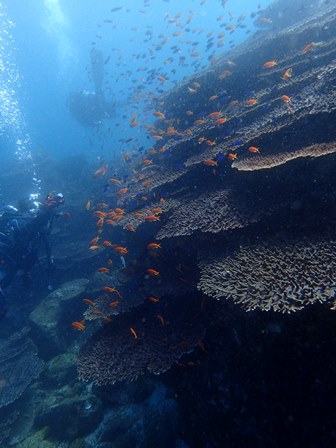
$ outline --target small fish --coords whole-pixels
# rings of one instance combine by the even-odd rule
[[[160,299],[156,297],[152,296],[149,296],[149,300],[154,303],[156,303],[160,301]]]
[[[102,217],[97,221],[96,226],[98,227],[102,227],[104,223],[104,217]]]
[[[281,100],[287,103],[288,103],[292,100],[291,99],[290,97],[286,95],[282,95],[280,98]]]
[[[95,302],[90,299],[86,298],[84,298],[83,301],[86,305],[93,307],[96,305]]]
[[[150,274],[152,276],[159,276],[160,274],[160,272],[154,269],[150,268],[151,269],[147,269],[148,274]]]
[[[162,326],[165,326],[165,320],[163,316],[159,314],[158,316],[157,314],[157,317],[159,320]]]
[[[129,331],[130,329],[130,331],[136,340],[138,337],[138,336],[136,332],[133,327],[130,327]]]
[[[106,263],[107,261],[107,264],[111,265],[113,263],[112,259],[108,258],[110,259],[107,259]]]
[[[98,267],[98,272],[103,273],[108,273],[109,271],[109,269],[105,267],[100,267],[99,269]]]
[[[218,111],[214,112],[213,112],[208,115],[209,118],[217,118],[222,116],[222,112]]]
[[[115,211],[115,213],[123,215],[121,214],[125,214],[125,210],[120,208],[116,208]]]
[[[205,120],[201,119],[199,119],[195,121],[196,126],[197,125],[201,125],[205,123]]]
[[[307,53],[307,52],[311,51],[314,46],[314,43],[312,42],[308,44],[304,47],[303,52],[303,53]]]
[[[101,320],[105,323],[109,323],[112,322],[112,319],[109,317],[105,317]]]
[[[161,248],[161,245],[157,243],[153,243],[155,242],[149,244],[148,243],[147,248],[152,249],[157,249]]]
[[[146,216],[145,220],[148,222],[160,221],[160,217],[153,215],[148,215],[150,216]]]
[[[135,212],[134,215],[137,219],[141,218],[144,214],[140,212]]]
[[[126,226],[127,231],[131,232],[135,232],[136,231],[135,227],[129,224],[127,225]]]
[[[214,100],[218,99],[218,95],[213,95],[209,97],[209,101],[216,101]]]
[[[123,188],[119,190],[118,189],[117,194],[122,195],[126,193],[129,189],[127,188]]]
[[[108,179],[108,183],[109,182],[119,185],[122,184],[122,181],[115,178],[112,178]]]
[[[72,327],[80,331],[82,331],[86,328],[84,323],[82,322],[74,321],[76,322],[72,322]]]
[[[159,135],[154,135],[151,137],[155,140],[163,140],[163,137]]]
[[[94,212],[94,215],[98,217],[105,217],[106,215],[106,213],[98,210]]]
[[[161,112],[160,111],[156,111],[152,114],[155,116],[161,119],[165,119],[165,115]]]
[[[93,245],[89,247],[89,250],[94,251],[102,248],[100,247],[102,246],[95,245]]]
[[[223,124],[223,123],[227,122],[227,118],[226,117],[222,117],[216,120],[217,125],[218,124]]]
[[[150,159],[144,159],[144,162],[143,160],[144,165],[148,166],[152,164],[154,162]]]
[[[229,159],[232,160],[236,160],[237,158],[237,154],[231,153],[229,153],[228,156]]]
[[[91,201],[88,199],[85,206],[85,210],[88,211],[90,210],[91,206]]]
[[[104,176],[107,172],[108,171],[108,167],[106,166],[104,166],[100,168],[94,173],[94,177],[96,178],[100,178]]]
[[[113,308],[119,305],[120,303],[120,301],[116,300],[111,302],[110,302],[108,306]]]
[[[207,159],[203,161],[204,164],[208,166],[218,166],[218,162],[212,159]]]
[[[265,69],[269,69],[272,68],[277,65],[277,61],[275,60],[271,60],[273,61],[268,61],[263,64],[263,68]]]
[[[292,77],[293,72],[292,68],[287,68],[289,69],[286,69],[281,78],[281,79],[286,80],[290,78],[291,77]]]
[[[258,147],[250,146],[248,149],[249,152],[254,153],[260,153],[259,149]]]
[[[92,239],[91,240],[89,244],[91,245],[89,246],[94,245],[100,240],[100,237],[98,236],[96,237],[95,237]]]
[[[252,106],[256,104],[257,104],[258,100],[257,102],[257,99],[250,99],[246,101],[246,103],[248,106]]]

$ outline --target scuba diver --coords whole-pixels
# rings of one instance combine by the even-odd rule
[[[43,203],[30,199],[19,202],[18,209],[10,205],[3,206],[0,218],[0,317],[3,317],[7,312],[3,290],[12,283],[18,270],[23,272],[24,279],[28,280],[30,275],[29,271],[38,260],[38,256],[41,246],[44,246],[46,252],[48,272],[51,272],[54,267],[54,261],[51,252],[49,238],[52,228],[54,219],[58,216],[57,210],[58,206],[64,204],[64,198],[62,193],[50,192]]]

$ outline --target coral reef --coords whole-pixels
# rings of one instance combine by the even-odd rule
[[[242,159],[236,160],[232,163],[232,167],[237,169],[240,171],[253,171],[263,169],[270,169],[288,162],[295,159],[310,157],[319,157],[335,153],[336,151],[336,141],[332,141],[334,142],[317,144],[289,152],[285,152],[277,154],[268,154],[264,156],[258,155],[254,157],[247,157]]]
[[[116,321],[109,324],[100,330],[82,347],[78,360],[78,367],[79,377],[85,381],[92,381],[96,384],[103,385],[125,380],[132,381],[147,372],[161,374],[167,370],[180,359],[183,354],[191,352],[204,335],[204,328],[200,320],[197,304],[184,300],[176,315],[177,309],[170,304],[170,312],[166,308],[163,316],[159,313],[155,315],[150,305],[144,305],[138,313],[120,315]]]
[[[248,311],[254,310],[258,308],[267,311],[271,310],[286,313],[303,309],[305,306],[319,302],[329,301],[335,296],[336,278],[336,262],[334,256],[336,241],[304,241],[293,243],[276,244],[242,247],[236,254],[223,258],[200,261],[201,277],[198,288],[208,295],[220,299],[230,299]]]

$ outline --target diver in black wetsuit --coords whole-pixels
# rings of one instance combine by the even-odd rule
[[[57,214],[56,210],[58,206],[64,203],[64,198],[62,194],[52,192],[47,195],[46,200],[42,203],[29,201],[30,208],[25,210],[21,214],[17,208],[10,206],[5,206],[0,220],[0,317],[6,313],[6,310],[3,289],[10,285],[18,271],[22,271],[24,276],[28,278],[31,267],[38,261],[38,255],[41,245],[45,247],[49,272],[53,269],[54,263],[52,255],[48,236],[51,233],[53,222]]]

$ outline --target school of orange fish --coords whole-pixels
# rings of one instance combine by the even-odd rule
[[[94,199],[88,199],[85,206],[85,210],[96,218],[97,235],[92,238],[89,244],[89,251],[107,251],[106,265],[97,267],[98,272],[105,275],[110,273],[112,262],[111,252],[115,252],[122,256],[127,256],[128,248],[119,244],[103,238],[104,231],[110,226],[117,225],[127,212],[127,202],[124,198],[126,194],[131,194],[132,180],[143,178],[142,170],[148,166],[160,164],[160,157],[169,149],[166,144],[170,138],[182,137],[185,133],[192,136],[193,130],[187,129],[181,132],[178,128],[178,120],[167,120],[164,113],[160,110],[152,111],[152,115],[158,121],[153,125],[144,123],[138,115],[131,116],[129,122],[131,128],[137,127],[141,123],[148,135],[157,143],[148,149],[145,154],[135,151],[125,151],[121,157],[121,163],[127,166],[130,173],[129,179],[125,181],[114,177],[108,178],[110,168],[108,164],[104,163],[92,174],[95,179],[107,179],[109,185],[114,186],[115,190],[114,200],[118,206],[113,205],[109,202],[94,203]],[[162,207],[148,205],[145,212],[134,212],[132,216],[143,223],[154,223],[160,220],[160,216],[164,211]],[[116,288],[106,284],[102,289],[103,298],[107,299],[109,308],[117,308],[123,300],[127,300]],[[214,122],[219,127],[229,121],[230,116],[219,109],[195,121],[195,125],[201,125],[208,121]],[[178,37],[192,20],[194,13],[190,10],[190,15],[185,22],[181,21],[182,15],[178,14],[174,17],[166,16],[167,23],[176,25],[181,30],[173,32],[173,36]],[[112,323],[112,317],[106,315],[97,307],[97,303],[89,298],[84,298],[84,303],[89,307],[96,308],[94,314],[101,317],[104,323]],[[196,94],[203,87],[197,82],[190,82],[186,94]],[[158,278],[162,274],[153,266],[144,270],[144,276]],[[228,61],[231,71],[227,70],[219,75],[222,79],[227,76],[233,76],[237,65],[232,61]],[[289,79],[294,75],[292,67],[284,67],[280,81]],[[290,96],[282,95],[278,100],[283,102],[289,113],[293,113],[290,105],[292,101]],[[265,61],[260,70],[270,70],[277,66],[277,59]],[[86,330],[86,318],[72,323],[72,327],[80,331]],[[206,159],[203,164],[210,167],[215,171],[220,168],[218,160]],[[161,244],[154,241],[147,244],[147,250],[153,252],[162,250]],[[258,105],[257,98],[249,98],[243,102],[243,106],[250,108]],[[216,145],[216,141],[203,136],[197,139],[199,144]],[[151,198],[146,194],[147,181],[143,183],[143,195],[139,198],[149,205]],[[167,74],[156,73],[156,78],[159,83],[165,83],[168,79]],[[199,59],[200,53],[196,51],[197,44],[192,44],[190,57]],[[317,43],[309,42],[302,50],[303,54],[310,52]],[[253,146],[244,149],[252,154],[259,154],[263,149]],[[129,327],[130,336],[136,339],[140,337],[136,328]],[[237,152],[229,151],[226,155],[229,160],[234,161],[238,156]],[[219,49],[223,44],[224,32],[217,35],[217,45]],[[157,50],[164,46],[170,39],[162,35],[162,40],[157,46]],[[159,325],[166,325],[166,318],[159,313],[157,317]],[[237,26],[223,22],[226,30],[233,32]],[[153,303],[159,302],[161,298],[154,295],[149,295],[148,300]],[[137,229],[129,223],[126,227],[126,232],[134,233]],[[215,91],[209,98],[209,104],[213,103],[218,97]],[[228,107],[234,107],[242,102],[237,100],[232,100]],[[163,206],[165,198],[152,197]],[[213,33],[208,33],[208,43],[214,41]],[[238,26],[245,20],[242,15],[237,21]],[[194,64],[196,71],[202,68],[200,64]],[[194,111],[186,110],[186,115],[192,116]],[[172,62],[173,56],[165,61],[167,65]],[[207,0],[202,0],[200,4],[205,4]],[[176,53],[174,45],[171,50]],[[234,18],[229,14],[230,21]],[[222,22],[223,17],[217,19]],[[119,8],[114,8],[114,13]],[[267,22],[267,18],[262,19]]]

